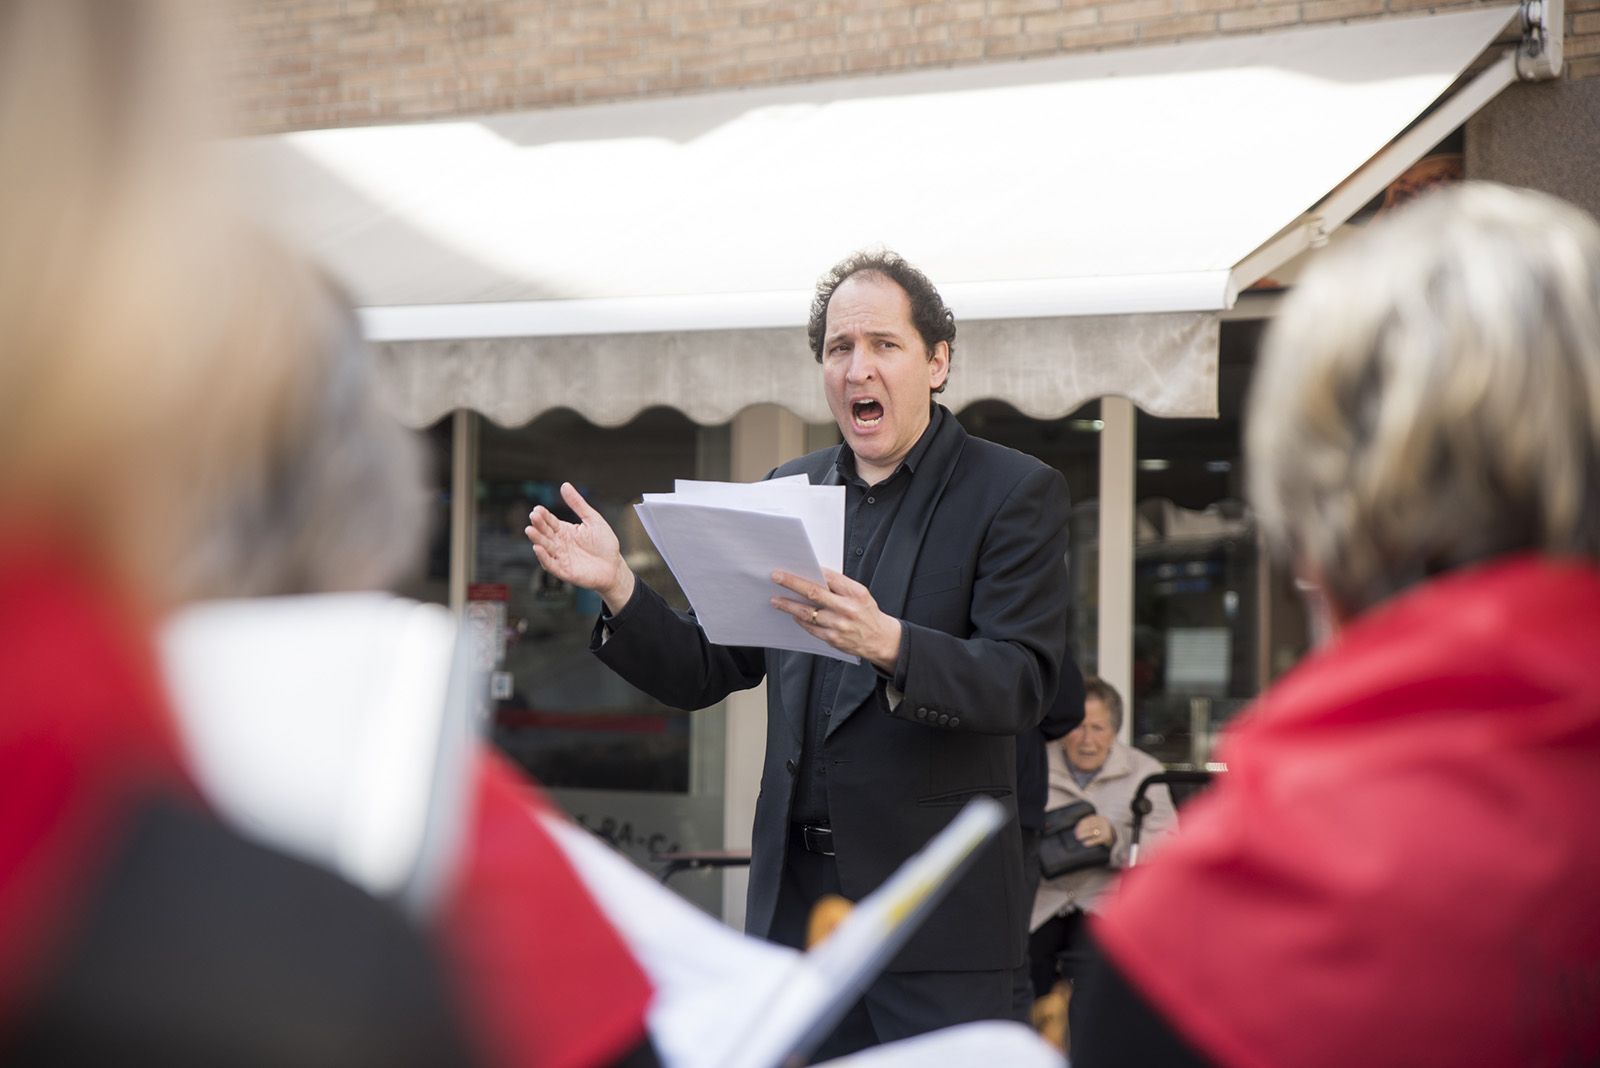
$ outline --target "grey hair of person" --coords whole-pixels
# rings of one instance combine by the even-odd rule
[[[1105,709],[1111,722],[1113,733],[1120,734],[1124,714],[1122,697],[1114,687],[1099,677],[1093,675],[1085,677],[1083,685],[1085,701],[1092,699],[1099,701]]]
[[[287,263],[284,270],[304,272],[303,284],[285,289],[301,306],[304,328],[296,334],[303,350],[289,355],[304,364],[304,373],[282,378],[282,395],[264,400],[278,409],[254,458],[231,468],[227,484],[212,489],[210,505],[182,571],[180,591],[189,598],[266,596],[389,588],[418,566],[427,527],[423,450],[415,434],[401,426],[381,403],[373,355],[351,305],[337,285],[304,263]]]
[[[1428,578],[1507,554],[1526,552],[1600,560],[1600,225],[1579,209],[1544,194],[1483,183],[1468,183],[1419,198],[1312,266],[1267,334],[1248,402],[1246,444],[1250,497],[1272,550],[1319,585],[1336,613],[1347,619]]]

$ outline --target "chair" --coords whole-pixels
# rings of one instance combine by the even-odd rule
[[[664,864],[659,876],[659,882],[665,886],[673,876],[679,872],[710,869],[715,870],[729,867],[748,866],[750,862],[750,850],[735,850],[731,851],[653,852],[650,856],[651,862]]]
[[[1175,808],[1182,808],[1212,781],[1216,773],[1202,770],[1169,770],[1148,775],[1140,782],[1130,805],[1133,817],[1130,839],[1128,868],[1138,863],[1144,818],[1151,812],[1153,805],[1146,793],[1156,785],[1166,785],[1172,797]]]

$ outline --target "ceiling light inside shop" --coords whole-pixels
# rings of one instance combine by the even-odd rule
[[[1170,466],[1170,461],[1166,459],[1142,459],[1138,461],[1137,466],[1139,470],[1143,471],[1158,472],[1167,470]]]
[[[1104,422],[1099,419],[1090,419],[1076,418],[1067,421],[1068,428],[1074,431],[1087,432],[1100,432],[1104,427]]]

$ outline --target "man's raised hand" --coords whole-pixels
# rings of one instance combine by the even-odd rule
[[[620,612],[632,595],[636,581],[620,552],[620,545],[615,533],[599,512],[592,508],[568,481],[560,486],[561,497],[579,518],[579,523],[564,523],[542,505],[533,508],[525,532],[542,567],[558,578],[573,585],[599,593],[613,614]]]

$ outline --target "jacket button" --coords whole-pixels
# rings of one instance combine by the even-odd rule
[[[950,716],[949,727],[954,728],[959,727],[960,721],[959,716]]]
[[[943,726],[949,722],[950,717],[946,714],[940,714],[937,719],[938,725]]]
[[[797,771],[797,767],[796,762],[792,759],[785,760],[785,767],[789,774],[794,775]]]

